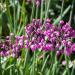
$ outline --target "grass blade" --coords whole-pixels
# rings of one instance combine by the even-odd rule
[[[65,10],[62,15],[62,18],[61,15],[53,22],[53,25],[57,25],[61,19],[65,16],[70,9],[71,7],[71,5],[69,5]]]

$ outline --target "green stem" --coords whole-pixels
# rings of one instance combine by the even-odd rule
[[[73,75],[75,70],[75,59],[74,62],[72,69],[71,75]]]
[[[64,0],[62,0],[62,4],[61,11],[61,17],[62,17],[64,5]]]
[[[57,63],[57,56],[56,52],[54,53],[53,54],[54,59],[53,57],[53,61],[52,65],[53,63],[52,70],[52,75],[56,75],[56,70],[58,61]]]
[[[70,75],[69,66],[69,56],[68,56],[64,54],[66,62],[66,70],[68,71],[65,71],[69,74],[67,75]],[[64,53],[66,53],[66,48],[65,46]]]
[[[47,16],[48,18],[48,13],[51,1],[52,0],[48,0],[46,4],[46,0],[45,1],[46,5],[45,3],[45,18],[44,23],[45,23]]]
[[[12,68],[10,68],[10,75],[12,75]]]
[[[31,22],[34,17],[34,13],[35,7],[35,0],[32,0],[32,7],[31,18]]]
[[[35,75],[35,67],[36,55],[34,51],[34,55],[33,66],[33,75]]]
[[[11,25],[13,25],[12,21],[12,17],[10,11],[9,4],[9,0],[5,0],[7,12],[6,13],[8,16],[8,25],[10,32],[13,32],[13,26]]]
[[[42,21],[43,13],[43,1],[45,0],[41,0],[41,14],[40,15]]]
[[[36,19],[38,19],[38,7],[36,5]]]
[[[73,11],[75,0],[73,0],[72,3],[70,14],[69,21],[70,26],[71,25],[72,17]]]
[[[41,71],[42,73],[44,71],[47,61],[49,57],[49,56],[48,54],[43,64]]]
[[[62,18],[60,14],[59,16],[53,23],[53,25],[57,25],[61,19],[65,16],[70,9],[71,7],[71,5],[69,5],[62,14]]]
[[[24,63],[23,67],[24,65],[23,70],[23,74],[25,74],[25,70],[28,57],[29,52],[30,51],[26,50],[25,61],[24,59]]]
[[[16,16],[15,13],[15,0],[14,1],[14,6],[13,13],[14,11],[13,17],[14,15],[13,19],[14,17],[14,33],[16,33],[16,26],[15,21],[16,23],[15,19],[16,21],[15,16]]]

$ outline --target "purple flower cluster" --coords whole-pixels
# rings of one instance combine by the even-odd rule
[[[59,53],[69,55],[73,52],[75,52],[75,43],[72,42],[72,39],[75,38],[75,30],[66,22],[65,24],[64,21],[61,20],[60,23],[60,25],[56,25],[56,26],[52,24],[51,23],[51,19],[46,19],[45,24],[44,22],[44,25],[40,19],[35,20],[34,18],[32,21],[32,23],[31,23],[26,26],[25,27],[25,32],[26,32],[25,36],[14,36],[12,32],[11,35],[6,37],[7,38],[3,41],[2,42],[0,38],[0,56],[9,56],[7,55],[15,56],[19,56],[20,53],[22,49],[27,48],[32,50],[33,51],[37,50],[48,51],[56,51],[58,55],[59,54],[61,54]]]
[[[18,56],[20,53],[22,48],[24,48],[24,36],[17,36],[11,37],[13,36],[12,33],[9,37],[8,35],[4,41],[0,41],[0,56],[6,56],[10,55],[14,57],[14,56]],[[13,42],[12,43],[12,41],[13,41]]]
[[[75,30],[69,25],[70,24],[66,22],[65,24],[64,21],[61,20],[60,23],[61,24],[56,26],[52,24],[51,25],[50,19],[46,19],[46,21],[43,25],[40,19],[35,20],[34,18],[32,22],[32,23],[27,25],[25,28],[26,32],[26,38],[25,42],[26,48],[29,48],[33,51],[37,50],[52,51],[56,51],[59,55],[59,53],[63,53],[67,55],[70,55],[74,50],[75,52],[75,43],[72,42],[72,38],[75,38]]]

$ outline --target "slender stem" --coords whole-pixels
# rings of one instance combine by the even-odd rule
[[[34,54],[33,65],[33,75],[35,75],[35,65],[36,57],[35,52],[34,50]]]
[[[36,20],[38,17],[38,6],[36,6]]]
[[[44,23],[45,23],[47,16],[48,18],[48,13],[51,1],[52,0],[48,0],[46,4],[46,0],[45,1],[46,5],[45,3],[45,10],[46,8],[45,13],[45,18]]]
[[[6,13],[8,16],[8,23],[9,21],[8,25],[10,32],[13,32],[14,28],[12,25],[13,25],[12,18],[13,20],[11,13],[10,13],[9,0],[5,0],[7,12]]]
[[[34,13],[35,5],[35,0],[32,0],[32,7],[31,18],[31,22],[33,18],[34,17]]]
[[[57,62],[58,64],[57,60],[57,56],[56,52],[54,53],[53,54],[54,59],[53,57],[53,61],[52,65],[53,63],[52,70],[52,75],[56,75],[56,72]]]
[[[16,16],[15,13],[15,0],[14,1],[14,10],[13,8],[14,14],[13,13],[14,23],[14,33],[16,33],[16,30],[15,19],[16,21],[15,16]]]
[[[62,18],[60,14],[59,16],[53,23],[53,25],[57,25],[61,19],[65,16],[70,9],[71,7],[71,5],[69,5],[64,11],[62,15]]]
[[[10,75],[12,75],[12,68],[10,68]]]
[[[1,55],[0,57],[0,71],[1,69]]]
[[[43,50],[43,63],[45,60],[45,54],[46,54]]]
[[[2,11],[0,14],[0,37],[2,33]]]
[[[25,74],[25,70],[27,61],[29,51],[27,49],[26,52],[24,63],[23,72],[23,74]]]
[[[69,58],[66,54],[65,56],[66,64],[66,69],[68,73],[68,75],[70,75],[69,66]],[[64,53],[66,53],[66,48],[65,46]]]
[[[40,17],[42,21],[43,13],[43,1],[45,0],[41,0],[41,12]]]
[[[75,0],[73,0],[72,3],[70,14],[69,21],[70,26],[71,25],[72,17],[73,11]]]
[[[42,73],[44,71],[47,61],[49,57],[49,56],[48,54],[43,64],[41,71]]]
[[[64,0],[62,0],[62,4],[61,11],[61,17],[62,17],[64,5]]]
[[[71,75],[75,74],[74,73],[75,67],[75,59],[74,62],[72,69]]]

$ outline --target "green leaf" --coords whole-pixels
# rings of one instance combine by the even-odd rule
[[[71,7],[71,5],[69,5],[62,14],[62,16],[60,15],[53,23],[53,25],[57,25],[62,18],[67,14]]]

